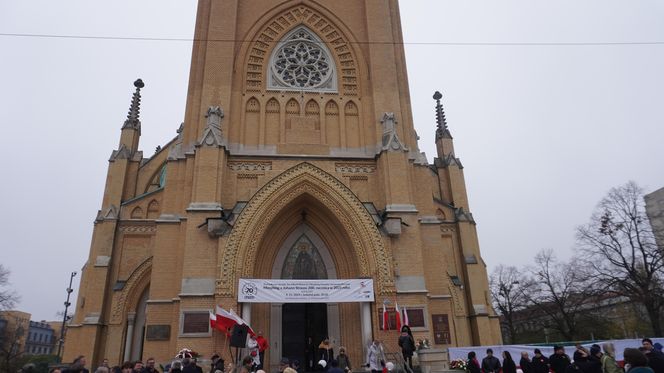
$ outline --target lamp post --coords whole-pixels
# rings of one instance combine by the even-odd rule
[[[65,308],[64,312],[63,321],[61,327],[60,336],[58,346],[57,354],[58,362],[62,362],[61,355],[62,350],[64,342],[66,322],[71,318],[67,314],[69,305],[71,305],[70,300],[70,296],[73,291],[72,287],[73,279],[77,274],[77,272],[72,272],[70,278],[70,282],[68,288],[66,289],[67,295],[66,301],[64,303]]]

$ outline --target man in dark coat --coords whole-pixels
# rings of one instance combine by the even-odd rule
[[[549,373],[549,362],[547,358],[543,356],[540,349],[536,348],[534,351],[534,355],[531,362],[531,373]]]
[[[225,371],[225,362],[223,358],[221,358],[218,354],[214,354],[211,359],[212,360],[212,364],[211,368],[210,373],[217,373],[219,370],[219,373],[224,373]]]
[[[644,353],[648,360],[648,366],[656,373],[664,373],[664,353],[661,352],[655,349],[652,340],[648,338],[644,338],[642,341],[642,346],[640,349]]]
[[[554,353],[549,358],[549,363],[551,370],[555,373],[564,373],[567,368],[571,364],[571,360],[565,352],[564,347],[560,345],[556,345],[558,346],[554,346]]]
[[[499,373],[501,369],[501,365],[500,360],[493,355],[493,351],[490,348],[486,350],[487,355],[482,361],[481,367],[482,369],[482,373]]]

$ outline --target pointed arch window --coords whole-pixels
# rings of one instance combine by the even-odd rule
[[[337,73],[334,61],[330,52],[323,41],[314,33],[305,26],[298,26],[283,37],[274,49],[270,57],[267,88],[273,90],[306,91],[337,92]]]

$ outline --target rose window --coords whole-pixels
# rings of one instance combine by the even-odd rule
[[[269,83],[269,88],[276,89],[336,91],[336,82],[334,68],[330,55],[323,43],[308,30],[303,27],[292,32],[282,40],[271,56],[271,71]]]

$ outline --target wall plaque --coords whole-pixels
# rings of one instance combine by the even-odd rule
[[[185,312],[183,316],[182,333],[185,334],[191,334],[208,333],[210,324],[209,323],[209,312]]]
[[[447,314],[433,314],[432,316],[434,336],[434,344],[450,344],[450,337],[449,320]]]
[[[146,340],[155,341],[170,340],[170,325],[148,325],[146,329]]]

